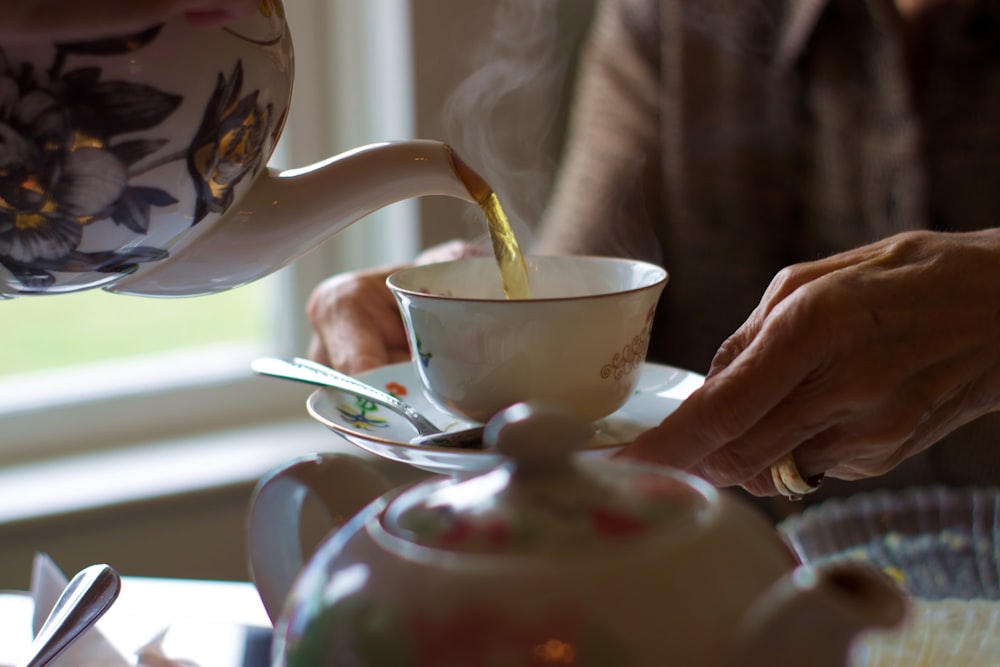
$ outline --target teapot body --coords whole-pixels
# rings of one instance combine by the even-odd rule
[[[0,79],[5,103],[0,106],[0,131],[4,134],[0,158],[0,295],[59,293],[109,285],[120,278],[166,260],[181,238],[210,225],[243,198],[270,158],[286,118],[293,79],[292,45],[280,0],[264,0],[256,14],[219,29],[198,29],[178,18],[134,34],[82,42],[9,47],[0,46]]]
[[[306,167],[279,171],[267,166],[287,117],[293,81],[292,43],[280,0],[262,0],[255,15],[218,29],[194,28],[180,17],[135,34],[81,42],[0,47],[0,269],[0,298],[63,293],[95,288],[122,294],[167,297],[198,296],[241,286],[284,267],[352,223],[389,204],[418,196],[443,195],[477,203],[482,179],[441,142],[414,139],[361,146]]]
[[[575,452],[590,434],[592,426],[564,408],[528,403],[509,407],[487,422],[482,440],[505,456],[504,464],[480,474],[426,480],[400,490],[388,489],[388,481],[367,464],[345,455],[318,455],[293,461],[264,478],[253,492],[248,523],[250,571],[275,626],[272,656],[275,667],[474,665],[523,666],[565,664],[599,667],[659,667],[668,663],[693,667],[845,667],[851,638],[864,628],[895,624],[902,616],[901,596],[884,574],[839,563],[817,571],[801,566],[768,520],[751,506],[683,472],[620,458],[591,457]],[[313,492],[331,517],[353,517],[323,541],[303,567],[297,519],[306,493]]]
[[[540,538],[516,516],[478,528],[455,525],[437,536],[438,546],[427,546],[396,534],[384,499],[368,505],[315,552],[293,587],[276,627],[275,646],[276,663],[291,667],[315,665],[562,664],[633,666],[679,664],[695,667],[725,664],[741,615],[763,592],[793,568],[792,556],[757,512],[691,478],[698,497],[693,515],[670,531],[632,539],[637,527],[610,516],[589,518],[601,544],[548,554],[535,550]],[[484,540],[492,547],[484,553],[456,552],[464,543]],[[579,461],[580,466],[608,466],[609,461]],[[582,520],[567,506],[565,520]]]

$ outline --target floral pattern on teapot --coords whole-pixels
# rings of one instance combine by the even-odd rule
[[[202,124],[185,155],[197,193],[193,224],[197,224],[210,213],[224,213],[233,202],[235,185],[249,175],[256,174],[262,165],[266,144],[275,140],[271,105],[258,105],[256,92],[242,96],[243,65],[239,62],[228,80],[220,74],[216,89],[206,109]]]
[[[388,516],[390,530],[421,546],[453,552],[503,554],[545,554],[573,552],[605,545],[616,549],[623,540],[645,537],[695,519],[704,499],[675,478],[650,474],[638,474],[626,484],[620,478],[594,471],[592,484],[575,487],[557,484],[535,484],[520,476],[519,471],[509,465],[450,486],[444,485],[408,508],[405,496],[398,514],[390,512]]]
[[[351,655],[352,664],[378,666],[437,667],[444,665],[503,665],[509,667],[542,667],[562,665],[609,665],[628,667],[636,662],[622,641],[578,610],[558,609],[539,615],[513,614],[483,603],[466,605],[445,614],[435,614],[423,608],[402,609],[359,592],[325,609],[319,622],[312,623],[300,640],[288,646],[287,665],[339,664],[336,655],[330,655],[330,628],[342,639],[337,655]],[[388,635],[394,638],[390,643],[381,639]]]
[[[284,118],[276,118],[271,105],[258,102],[258,91],[244,91],[242,61],[227,73],[219,73],[215,89],[204,110],[200,127],[184,149],[164,155],[161,150],[172,140],[167,129],[159,136],[155,130],[175,113],[185,96],[138,82],[108,78],[94,60],[131,53],[150,46],[159,36],[162,25],[125,37],[56,45],[49,66],[18,61],[0,48],[0,263],[15,276],[27,293],[53,286],[56,272],[132,273],[140,264],[164,259],[168,253],[164,248],[141,244],[155,210],[179,205],[177,193],[141,184],[141,176],[172,161],[185,160],[196,192],[190,218],[193,226],[212,213],[222,213],[232,203],[234,186],[259,171],[279,135]],[[136,242],[124,250],[86,249],[85,229],[103,220],[136,235]],[[261,2],[261,12],[269,16],[281,8],[275,0]],[[76,56],[86,58],[85,64],[74,65]]]

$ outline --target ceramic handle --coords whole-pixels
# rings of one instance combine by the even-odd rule
[[[278,619],[293,582],[305,563],[305,558],[302,552],[300,531],[303,502],[309,493],[318,499],[337,529],[368,504],[393,488],[387,478],[370,465],[356,457],[340,454],[314,454],[295,459],[269,473],[257,484],[249,505],[247,529],[248,553],[250,574],[272,623]]]
[[[797,667],[808,664],[812,667],[847,667],[852,639],[863,631],[896,627],[905,619],[906,601],[901,591],[888,577],[868,563],[845,561],[827,563],[817,566],[800,566],[777,581],[747,609],[735,635],[726,667]]]

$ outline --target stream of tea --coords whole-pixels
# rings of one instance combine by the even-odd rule
[[[480,175],[452,151],[448,151],[455,172],[478,204],[487,220],[489,234],[495,258],[500,274],[503,291],[507,299],[530,299],[530,288],[527,276],[526,265],[516,237],[493,189]]]

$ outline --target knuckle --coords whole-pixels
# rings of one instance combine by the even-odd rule
[[[486,251],[481,245],[462,240],[452,240],[427,249],[420,254],[415,261],[416,264],[426,264],[466,258],[486,256]]]
[[[879,477],[885,475],[895,468],[899,464],[887,459],[869,464],[863,472],[864,476],[869,477]]]
[[[829,335],[835,332],[849,331],[853,326],[853,321],[859,308],[855,299],[849,294],[847,289],[831,281],[816,281],[803,286],[798,294],[800,298],[796,300],[796,308],[792,313],[802,318],[804,323],[810,324],[808,330]]]
[[[316,288],[310,295],[307,301],[305,310],[308,320],[315,325],[321,318],[321,314],[323,310],[323,297],[320,292],[320,288]]]
[[[907,258],[921,252],[930,233],[924,230],[911,230],[896,234],[886,240],[884,248],[884,255],[890,257]]]
[[[699,428],[705,440],[710,443],[724,445],[731,442],[743,434],[746,429],[743,418],[732,406],[725,402],[710,410],[706,407],[702,407],[698,414]]]
[[[895,450],[891,453],[885,453],[841,464],[841,472],[837,476],[846,480],[856,480],[874,477],[879,477],[888,473],[898,466],[902,459],[895,455]]]
[[[345,308],[363,300],[366,287],[363,279],[353,274],[342,274],[328,278],[317,286],[310,295],[306,305],[306,314],[312,322],[324,321],[336,311]]]
[[[741,484],[742,488],[752,495],[758,497],[775,496],[777,492],[769,475],[759,475]]]
[[[717,350],[711,363],[711,368],[715,373],[727,366],[742,353],[746,346],[746,338],[739,330],[724,341]]]
[[[706,458],[701,465],[706,479],[719,486],[732,486],[744,483],[758,472],[746,454],[735,447],[727,447]]]
[[[786,266],[779,270],[773,279],[768,289],[768,293],[782,293],[790,288],[798,285],[801,281],[801,277],[806,271],[806,266],[803,262]]]
[[[884,403],[886,395],[891,395],[892,389],[891,383],[883,376],[858,376],[858,378],[864,377],[863,381],[851,383],[845,383],[837,394],[843,406],[856,410],[864,410]]]
[[[895,409],[885,412],[872,429],[871,436],[875,444],[886,447],[903,443],[916,433],[919,427],[927,420],[930,413],[928,404],[919,400],[901,400]]]
[[[907,428],[905,423],[897,418],[888,418],[883,420],[881,424],[873,428],[867,436],[870,445],[879,449],[887,449],[906,440]]]

